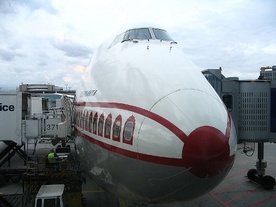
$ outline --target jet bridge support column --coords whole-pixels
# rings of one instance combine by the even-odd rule
[[[270,189],[274,188],[275,184],[275,180],[272,176],[265,175],[265,168],[267,167],[267,163],[264,159],[264,143],[269,142],[270,140],[270,125],[271,103],[271,91],[270,93],[271,86],[269,81],[256,80],[252,81],[234,81],[231,85],[229,81],[224,83],[223,82],[222,92],[222,96],[223,100],[228,100],[226,97],[232,94],[235,96],[230,99],[234,104],[230,104],[231,108],[227,107],[231,112],[231,114],[237,127],[238,136],[239,142],[258,143],[258,152],[257,156],[256,169],[252,169],[248,171],[247,176],[249,179],[261,185],[266,189]]]
[[[261,176],[265,175],[265,169],[267,166],[267,162],[263,160],[264,158],[264,143],[262,142],[263,143],[258,143],[258,161],[256,163],[257,173],[260,177]]]
[[[250,169],[247,174],[248,179],[249,179],[261,185],[266,189],[273,189],[275,185],[275,180],[272,176],[266,175],[265,174],[265,169],[267,166],[267,165],[266,161],[263,160],[264,156],[264,142],[259,142],[258,145],[258,159],[256,163],[256,169]]]

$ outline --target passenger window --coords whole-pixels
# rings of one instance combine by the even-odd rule
[[[84,111],[80,112],[80,128],[83,128],[83,112]]]
[[[110,113],[106,119],[105,124],[105,138],[109,138],[110,139],[111,124],[112,122],[112,116]]]
[[[89,129],[89,119],[88,114],[90,113],[86,112],[85,115],[84,119],[85,117],[85,125],[84,129],[88,131]]]
[[[82,129],[85,129],[86,121],[86,113],[84,110],[82,113],[82,127],[81,125]]]
[[[125,124],[124,129],[123,142],[129,144],[131,144],[132,146],[133,142],[133,135],[135,124],[135,120],[134,116],[132,116],[128,118]]]
[[[92,111],[89,116],[89,132],[92,132],[93,130],[93,116]]]
[[[103,130],[104,120],[104,116],[102,113],[99,120],[98,129],[98,135],[101,136],[103,135]]]
[[[125,127],[125,132],[124,130],[125,135],[124,133],[124,139],[125,139],[129,141],[131,138],[133,126],[133,123],[132,122],[128,122]]]
[[[97,131],[97,127],[98,115],[96,112],[93,119],[93,132],[95,135]]]
[[[229,112],[233,110],[233,96],[229,94],[225,94],[227,95],[223,95],[222,99],[226,107]]]
[[[113,126],[113,134],[112,138],[115,142],[116,141],[120,142],[120,137],[121,129],[122,119],[121,115],[118,115],[115,120]]]

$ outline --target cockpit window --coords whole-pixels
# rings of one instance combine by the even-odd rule
[[[135,39],[150,39],[152,38],[150,32],[148,28],[141,28],[139,29],[134,29],[126,31],[124,36],[123,41],[125,41]]]
[[[122,43],[126,41],[139,40],[154,40],[167,41],[171,41],[171,44],[177,44],[177,42],[173,42],[175,41],[168,35],[167,31],[166,31],[162,29],[154,28],[148,27],[150,28],[140,28],[132,29],[128,30],[124,33],[119,34],[113,41],[109,47],[110,48],[119,43],[120,42]],[[137,43],[137,41],[134,42]]]
[[[165,30],[153,28],[153,31],[156,39],[164,40],[173,41],[171,37],[170,38],[168,34]]]

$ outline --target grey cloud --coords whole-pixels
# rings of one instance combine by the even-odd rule
[[[22,4],[28,7],[33,10],[37,10],[42,9],[48,12],[49,13],[53,14],[57,14],[58,13],[54,6],[53,6],[51,1],[47,0],[25,0]]]
[[[0,48],[0,58],[1,58],[6,61],[12,61],[15,59],[13,58],[20,57],[24,57],[24,55],[20,53],[16,52],[3,49]]]
[[[258,78],[259,68],[262,66],[271,64],[272,55],[263,55],[261,49],[274,44],[275,33],[276,15],[275,11],[276,1],[260,1],[253,4],[246,2],[242,6],[238,5],[227,13],[212,13],[204,16],[205,21],[198,27],[191,27],[184,31],[177,29],[180,33],[175,32],[173,36],[175,40],[181,44],[185,53],[190,57],[195,64],[203,69],[210,68],[227,67],[234,71],[242,71],[245,73],[249,71],[253,71],[257,74],[255,78]]]
[[[0,15],[1,13],[4,14],[11,13],[15,13],[15,8],[13,7],[11,2],[7,0],[3,0],[1,1],[0,2]]]
[[[0,0],[0,13],[16,13],[17,11],[17,6],[21,6],[29,8],[31,10],[44,10],[49,13],[53,14],[57,14],[58,13],[57,9],[53,6],[52,2],[48,0],[8,0]]]
[[[55,48],[64,52],[66,56],[73,57],[77,57],[88,58],[92,54],[92,50],[89,48],[87,46],[76,43],[74,43],[70,41],[66,41],[62,42],[54,43],[53,45]]]
[[[44,61],[41,61],[37,64],[40,66],[48,66],[48,63]]]

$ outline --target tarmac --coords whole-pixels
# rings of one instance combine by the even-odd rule
[[[248,180],[246,176],[249,169],[254,169],[257,159],[257,143],[254,153],[249,149],[254,147],[254,144],[249,144],[248,152],[245,155],[243,148],[243,144],[239,144],[234,165],[226,178],[214,189],[210,192],[196,199],[190,201],[161,204],[128,204],[132,207],[138,207],[142,206],[151,207],[220,207],[272,207],[276,206],[276,187],[271,190],[266,190],[258,184]],[[90,181],[88,178],[88,183],[83,186],[83,193],[86,200],[87,206],[100,207],[113,207],[115,203],[110,203],[112,196],[102,190],[96,185],[90,185]],[[264,160],[267,161],[266,175],[269,175],[276,178],[276,144],[270,143],[266,143],[265,146]],[[127,206],[129,205],[123,203],[122,206]],[[98,202],[94,201],[98,198]]]
[[[234,165],[225,179],[214,189],[208,193],[196,199],[184,202],[180,202],[161,204],[130,203],[118,199],[103,190],[92,180],[86,176],[86,184],[83,184],[82,190],[83,196],[83,206],[100,207],[187,207],[261,207],[272,207],[276,206],[276,187],[271,190],[266,190],[258,184],[248,180],[246,176],[249,169],[255,168],[257,157],[257,143],[255,151],[249,150],[254,147],[254,144],[248,144],[247,153],[244,153],[243,144],[239,144]],[[265,150],[264,159],[267,163],[266,174],[276,178],[276,144],[272,143],[266,143],[264,150]],[[22,193],[22,185],[20,181],[19,183],[8,183],[0,188],[0,192],[4,195],[13,194],[18,194]],[[18,167],[18,161],[23,165],[23,161],[12,158],[10,168]]]

